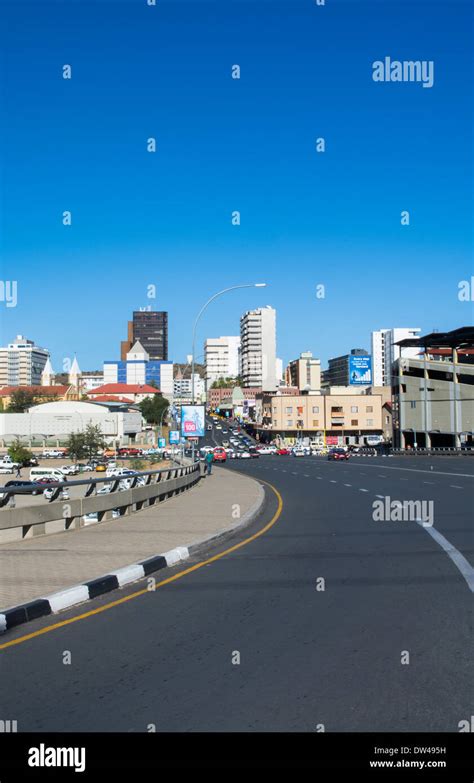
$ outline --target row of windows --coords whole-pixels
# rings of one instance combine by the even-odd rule
[[[336,414],[340,413],[342,416],[344,413],[343,407],[339,406],[333,406],[331,409],[331,413]],[[285,408],[285,412],[287,415],[293,413],[293,406],[289,406]],[[351,406],[351,413],[359,413],[359,406]],[[311,413],[316,414],[320,412],[319,406],[313,406]],[[373,406],[366,406],[366,413],[373,413]],[[278,409],[277,406],[273,406],[273,411],[277,412]]]
[[[374,419],[366,419],[366,424],[363,426],[369,427],[374,426]],[[289,418],[286,422],[285,426],[289,428],[294,426],[294,421]],[[359,427],[359,420],[352,419],[350,427]],[[317,429],[320,425],[319,420],[312,420],[312,427]],[[304,427],[304,422],[298,419],[296,426]],[[278,427],[278,420],[273,420],[274,427]],[[344,427],[344,422],[341,422],[339,426]]]

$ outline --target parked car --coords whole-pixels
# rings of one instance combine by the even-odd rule
[[[12,480],[5,483],[4,488],[9,488],[11,489],[16,488],[24,490],[21,494],[27,494],[36,495],[40,494],[42,490],[41,487],[38,487],[38,483],[25,480]],[[7,493],[0,492],[0,500],[3,500]]]
[[[105,463],[97,463],[95,467],[95,471],[98,472],[104,472],[106,471],[107,467]]]
[[[330,461],[333,460],[348,460],[350,456],[349,452],[347,452],[342,448],[334,448],[329,451],[327,459]]]

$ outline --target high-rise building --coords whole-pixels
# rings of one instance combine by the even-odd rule
[[[395,361],[400,358],[415,358],[418,352],[418,348],[408,347],[401,348],[395,343],[405,339],[416,338],[420,333],[420,328],[394,328],[390,329],[383,329],[372,332],[372,361],[373,383],[376,386],[392,386],[392,366]]]
[[[295,387],[302,391],[319,391],[321,388],[321,373],[320,360],[313,357],[312,352],[308,351],[300,354],[299,358],[291,361],[286,369],[286,382],[288,386]]]
[[[358,357],[369,356],[368,352],[364,349],[358,348],[353,348],[349,354],[329,359],[328,368],[323,374],[325,387],[342,386],[349,386],[351,383],[351,357]],[[372,385],[370,377],[366,385]]]
[[[259,387],[266,391],[274,390],[277,386],[276,371],[276,311],[271,306],[246,312],[240,318],[241,342],[241,374],[244,387]]]
[[[38,346],[32,341],[19,334],[12,343],[0,348],[0,386],[40,386],[42,375],[50,353],[45,349]]]
[[[220,378],[235,377],[239,375],[240,336],[224,336],[222,337],[205,339],[205,346],[206,384],[209,389],[212,383]]]
[[[121,360],[125,361],[127,355],[130,351],[135,343],[139,341],[144,349],[148,354],[151,361],[168,361],[168,313],[163,311],[139,310],[133,312],[133,320],[128,322],[127,335],[127,340],[121,342]]]

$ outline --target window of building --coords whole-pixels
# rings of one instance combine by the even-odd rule
[[[287,420],[287,422],[286,426],[288,427],[292,427],[293,425],[293,421],[291,420]]]
[[[373,426],[374,422],[374,420],[372,419],[367,419],[366,423],[368,427],[369,426]]]
[[[273,412],[277,412],[277,406],[273,406]]]
[[[351,406],[351,413],[358,413],[358,406]]]
[[[315,414],[315,413],[318,414],[319,412],[319,406],[313,406],[312,409],[312,413]]]
[[[286,414],[292,414],[292,407],[290,406],[291,407],[286,407],[285,410]]]
[[[366,412],[369,413],[369,412],[372,413],[373,411],[373,406],[367,406],[366,408]]]
[[[273,422],[274,427],[277,427],[277,421],[276,418]]]
[[[387,415],[385,418],[385,423],[388,425],[390,422],[390,417]]]
[[[343,407],[341,406],[332,406],[331,409],[331,413],[343,413]]]
[[[351,422],[351,426],[358,426],[358,420],[354,419],[352,419]]]
[[[312,425],[314,427],[319,427],[319,420],[313,420]]]

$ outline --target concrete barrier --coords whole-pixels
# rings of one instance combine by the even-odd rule
[[[147,477],[148,483],[143,486],[136,486],[129,489],[118,490],[102,495],[89,494],[81,498],[51,502],[46,505],[35,505],[18,508],[3,507],[0,512],[0,543],[22,540],[26,538],[77,529],[84,526],[97,523],[120,516],[137,512],[145,508],[161,502],[194,486],[201,479],[202,469],[200,462],[189,465],[183,465],[157,471],[142,471],[137,476]],[[68,487],[80,485],[95,486],[115,480],[100,478],[67,483]],[[86,520],[86,515],[97,514],[97,520]]]

